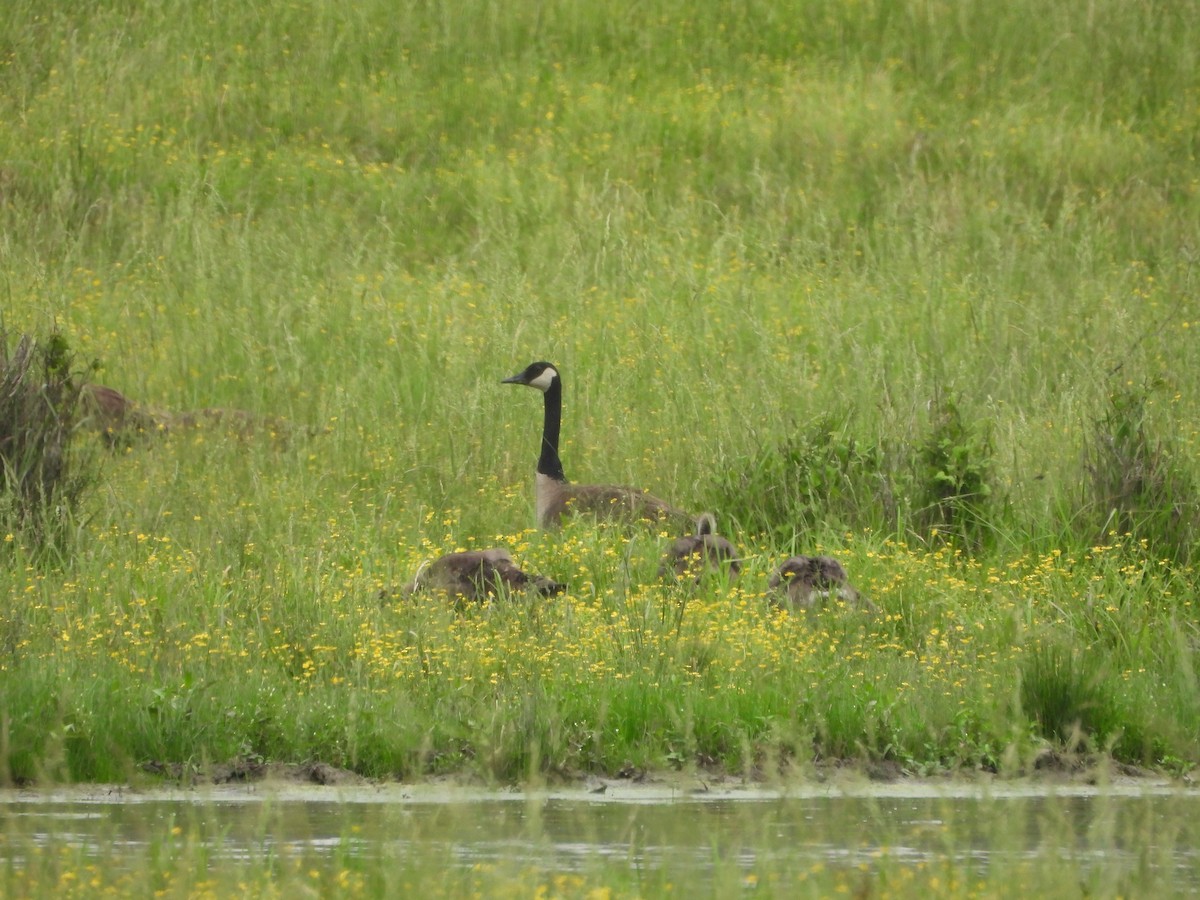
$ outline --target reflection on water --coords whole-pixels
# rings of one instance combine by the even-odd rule
[[[1200,794],[1183,790],[954,792],[886,786],[857,792],[681,794],[613,790],[602,795],[579,792],[516,794],[407,789],[219,790],[151,796],[127,792],[56,794],[0,793],[0,861],[18,864],[36,848],[69,848],[79,857],[113,867],[138,867],[175,834],[203,847],[212,864],[296,858],[343,867],[355,860],[427,861],[447,871],[497,867],[581,873],[614,866],[631,872],[684,871],[702,883],[706,872],[731,868],[748,876],[767,871],[783,879],[824,867],[868,872],[882,866],[918,866],[951,862],[960,870],[984,878],[995,865],[1019,866],[1033,860],[1072,860],[1083,870],[1136,879],[1148,873],[1184,891],[1200,887]]]

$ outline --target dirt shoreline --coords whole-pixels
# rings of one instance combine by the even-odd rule
[[[947,771],[929,775],[908,774],[899,764],[841,760],[813,764],[808,770],[773,779],[757,779],[719,772],[628,769],[614,776],[583,775],[548,778],[521,784],[488,783],[478,778],[449,775],[407,781],[370,779],[324,763],[290,764],[238,760],[201,769],[155,763],[143,766],[144,775],[126,784],[24,785],[0,788],[0,804],[18,802],[137,802],[210,799],[221,802],[293,801],[386,802],[453,802],[542,799],[605,802],[654,802],[862,796],[906,798],[959,798],[1179,794],[1200,795],[1200,785],[1192,778],[1123,764],[1104,757],[1075,757],[1046,751],[1029,771],[1006,775],[976,770]]]

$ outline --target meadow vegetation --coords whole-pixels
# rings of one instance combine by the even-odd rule
[[[0,283],[7,355],[23,333],[70,354],[90,377],[164,410],[228,407],[297,424],[288,442],[197,427],[108,449],[81,429],[72,447],[97,465],[91,487],[55,504],[55,552],[17,515],[0,535],[0,780],[10,783],[136,779],[147,764],[318,760],[381,779],[452,773],[497,782],[684,768],[774,780],[842,759],[895,763],[908,772],[1029,772],[1048,751],[1093,753],[1182,774],[1200,762],[1198,573],[1200,314],[1194,270],[1200,235],[1200,10],[1188,4],[790,0],[768,3],[271,2],[256,4],[9,0],[0,11]],[[563,455],[568,477],[640,484],[690,510],[712,509],[747,561],[741,581],[689,590],[653,578],[670,534],[577,522],[552,535],[530,528],[541,402],[498,383],[537,358],[560,364],[565,383]],[[402,603],[385,595],[434,554],[497,545],[570,588],[557,599],[512,598],[460,613],[436,596]],[[770,607],[763,596],[771,568],[794,551],[832,553],[882,614],[831,608],[806,617]]]

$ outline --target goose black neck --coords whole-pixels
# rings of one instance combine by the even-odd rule
[[[556,377],[544,394],[544,420],[542,446],[537,468],[538,473],[562,482],[566,481],[558,450],[561,421],[562,393],[561,381]]]

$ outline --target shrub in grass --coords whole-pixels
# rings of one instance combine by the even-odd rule
[[[746,529],[787,544],[797,531],[824,529],[835,531],[871,529],[898,534],[907,522],[924,534],[935,533],[942,539],[976,549],[986,542],[994,527],[993,450],[990,433],[985,424],[966,420],[954,398],[938,398],[927,437],[912,451],[907,444],[893,448],[859,440],[849,432],[847,421],[825,417],[784,440],[764,448],[744,466],[721,474],[715,485],[716,505]]]
[[[82,384],[73,368],[73,358],[65,339],[57,332],[41,343],[23,334],[10,349],[8,335],[0,329],[0,522],[7,533],[21,532],[27,546],[40,551],[60,544],[64,527],[69,523],[94,479],[71,450],[71,439],[76,421]]]
[[[1091,441],[1085,452],[1086,492],[1078,520],[1087,531],[1082,537],[1090,542],[1102,542],[1108,533],[1130,534],[1146,540],[1153,553],[1185,565],[1193,559],[1197,533],[1196,517],[1200,504],[1196,484],[1172,450],[1170,441],[1155,434],[1155,425],[1148,413],[1149,393],[1146,389],[1120,388],[1110,396],[1106,413],[1093,422]]]
[[[896,516],[891,493],[883,466],[884,456],[879,446],[858,441],[847,429],[847,423],[827,416],[778,443],[765,447],[742,467],[721,473],[712,491],[718,499],[715,505],[745,529],[787,543],[797,531],[824,528],[840,531],[891,524]]]
[[[929,432],[914,461],[918,506],[913,518],[924,534],[935,532],[940,536],[976,549],[985,542],[992,531],[994,458],[990,432],[985,423],[967,421],[954,397],[940,397],[935,400],[933,416]]]

